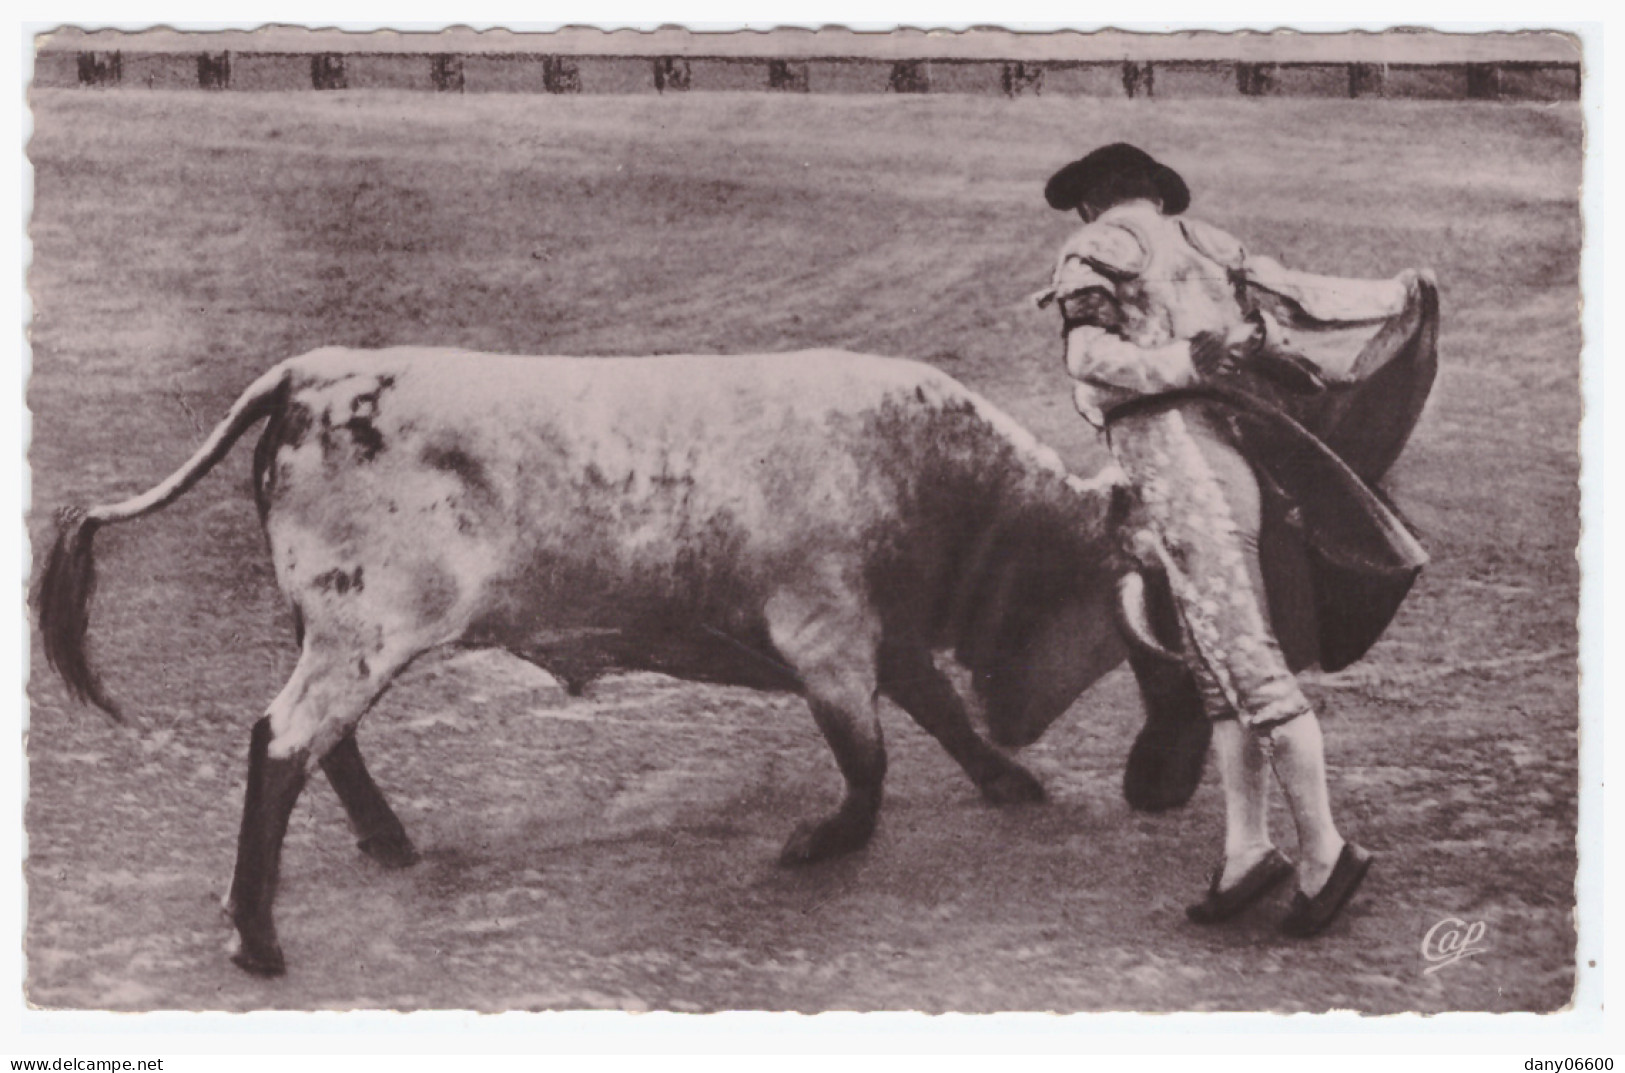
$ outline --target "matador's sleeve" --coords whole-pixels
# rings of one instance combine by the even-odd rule
[[[1156,347],[1139,347],[1102,328],[1084,325],[1075,327],[1068,336],[1067,365],[1069,374],[1076,380],[1073,395],[1076,408],[1087,421],[1098,428],[1105,427],[1105,413],[1134,398],[1159,393],[1192,384],[1197,376],[1187,341],[1180,340]]]
[[[1188,385],[1196,376],[1187,341],[1179,340],[1151,348],[1135,345],[1104,326],[1078,325],[1072,330],[1067,353],[1068,373],[1081,383],[1136,394],[1154,393]],[[1102,222],[1082,227],[1065,244],[1053,280],[1055,296],[1062,297],[1096,286],[1114,290],[1117,283],[1141,274],[1150,257],[1137,233],[1116,224]]]
[[[1068,347],[1067,364],[1069,375],[1081,382],[1120,388],[1136,394],[1152,394],[1190,386],[1199,376],[1192,360],[1189,340],[1178,340],[1156,347],[1140,347],[1104,329],[1081,325],[1073,330],[1073,336],[1083,335],[1082,341],[1073,341]]]

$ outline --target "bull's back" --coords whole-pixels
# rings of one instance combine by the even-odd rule
[[[808,570],[844,570],[859,599],[878,548],[907,546],[919,534],[919,487],[942,483],[929,467],[965,468],[987,445],[950,443],[970,427],[1004,444],[1013,433],[989,426],[982,403],[948,377],[917,363],[830,351],[735,357],[583,358],[529,357],[401,348],[381,351],[323,350],[292,360],[286,409],[269,433],[263,491],[280,580],[289,592],[320,600],[359,576],[394,588],[383,595],[421,617],[450,615],[465,630],[503,641],[698,620],[750,632],[769,593]]]

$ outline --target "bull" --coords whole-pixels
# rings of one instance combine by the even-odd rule
[[[1130,655],[1113,614],[1118,582],[1131,575],[1114,532],[1117,498],[1111,473],[1083,481],[1006,414],[943,373],[921,364],[827,350],[777,355],[592,359],[487,355],[455,350],[324,348],[280,363],[252,384],[184,466],[147,492],[117,504],[65,511],[36,595],[45,654],[74,694],[117,714],[86,656],[95,530],[157,511],[186,492],[259,420],[267,423],[254,455],[254,491],[279,586],[290,604],[300,655],[290,679],[252,729],[240,840],[226,910],[235,930],[232,959],[249,972],[276,976],[286,967],[271,914],[284,831],[305,781],[319,766],[333,786],[365,853],[390,868],[412,864],[416,850],[364,764],[354,732],[390,680],[422,652],[450,645],[503,648],[546,669],[575,692],[607,670],[651,670],[695,680],[801,692],[845,779],[844,796],[832,812],[795,828],[780,857],[792,865],[859,849],[876,827],[886,762],[876,704],[886,694],[941,743],[991,801],[1039,800],[1043,789],[1026,770],[982,739],[934,655],[948,650],[968,669],[992,740],[1008,747],[1033,742],[1087,687]],[[1174,785],[1164,803],[1183,802],[1199,778],[1207,727],[1191,698],[1150,689],[1139,757],[1188,741],[1183,759],[1137,776]]]

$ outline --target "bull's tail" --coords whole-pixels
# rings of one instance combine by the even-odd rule
[[[161,509],[185,493],[227,454],[246,429],[273,412],[285,395],[290,373],[286,365],[277,365],[248,388],[195,453],[182,467],[147,492],[111,505],[63,508],[57,515],[58,533],[34,596],[46,659],[77,699],[97,705],[115,718],[121,718],[89,663],[85,645],[91,597],[96,584],[92,545],[95,531],[102,526],[131,520]]]

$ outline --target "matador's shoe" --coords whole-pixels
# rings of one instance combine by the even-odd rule
[[[1312,897],[1297,891],[1290,908],[1280,927],[1283,934],[1296,938],[1307,938],[1321,933],[1335,920],[1364,879],[1374,859],[1371,853],[1351,842],[1346,842],[1329,878],[1318,893]]]
[[[1233,918],[1268,894],[1294,873],[1294,865],[1277,849],[1273,848],[1236,883],[1228,889],[1221,890],[1219,886],[1222,868],[1213,874],[1208,893],[1202,902],[1189,906],[1186,911],[1187,917],[1197,924],[1214,924]]]

